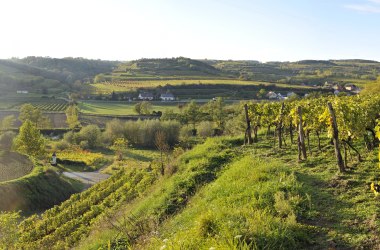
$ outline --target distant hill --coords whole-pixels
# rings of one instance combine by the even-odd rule
[[[200,61],[182,57],[176,58],[150,59],[140,59],[120,64],[111,74],[104,76],[107,80],[140,79],[146,79],[157,78],[161,79],[170,78],[198,78],[196,77],[205,78],[219,78],[224,76],[224,74],[221,70],[217,69],[211,65]]]
[[[294,84],[321,85],[326,81],[333,82],[345,83],[349,82],[362,83],[375,80],[379,76],[380,70],[380,63],[376,61],[355,59],[350,60],[305,60],[294,62],[271,62],[263,63],[256,61],[209,60],[202,60],[225,74],[237,77],[243,80],[249,80]]]
[[[55,58],[43,57],[27,57],[22,59],[14,59],[14,61],[20,63],[39,68],[47,70],[52,72],[57,73],[65,77],[65,82],[72,82],[77,80],[86,81],[90,81],[96,74],[110,72],[121,62],[113,61],[93,60],[81,58],[73,58],[69,57],[60,59]]]
[[[30,92],[43,94],[54,93],[59,93],[71,89],[76,81],[84,82],[91,81],[96,74],[110,72],[117,66],[118,62],[103,61],[97,60],[91,60],[80,58],[66,58],[62,59],[39,57],[29,57],[21,59],[0,60],[0,94],[13,93],[18,90],[26,90]]]

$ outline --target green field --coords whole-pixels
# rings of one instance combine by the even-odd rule
[[[126,102],[110,102],[90,101],[86,101],[79,104],[80,111],[85,114],[109,115],[138,115],[134,109],[136,102],[124,103]],[[179,111],[177,102],[170,103],[152,102],[152,111],[159,111],[163,112],[167,109],[173,109],[175,113]]]
[[[267,86],[275,85],[272,83],[261,82],[255,81],[246,81],[231,79],[216,79],[210,80],[208,79],[196,80],[158,80],[130,81],[123,81],[107,82],[92,84],[95,88],[97,93],[111,93],[112,91],[117,92],[124,92],[131,91],[143,88],[154,88],[173,85],[173,86],[178,85],[202,84],[223,85],[241,85],[245,86],[249,85],[254,86],[258,86],[262,85]],[[282,88],[303,89],[301,90],[313,89],[313,88],[306,86],[295,85],[276,83],[275,86]]]

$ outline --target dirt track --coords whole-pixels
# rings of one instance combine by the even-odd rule
[[[97,171],[95,172],[63,172],[63,176],[64,175],[70,178],[76,179],[86,184],[93,185],[103,180],[107,179],[110,175],[104,174],[102,174]]]

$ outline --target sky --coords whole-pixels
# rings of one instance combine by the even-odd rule
[[[133,60],[143,58],[167,58],[183,56],[195,59],[202,59],[278,61],[294,61],[308,59],[326,60],[331,59],[368,59],[380,61],[380,0],[157,0],[0,0],[0,58],[35,56],[64,57],[81,57],[93,59],[116,60]]]

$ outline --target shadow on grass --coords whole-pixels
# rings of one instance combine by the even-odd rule
[[[149,162],[153,160],[153,158],[149,157],[148,157],[144,155],[139,154],[128,151],[125,154],[125,156],[131,158],[135,160],[146,162]]]
[[[362,228],[356,227],[352,227],[345,225],[347,218],[356,216],[347,211],[352,207],[352,203],[348,201],[343,201],[328,188],[331,184],[330,182],[321,179],[313,175],[297,172],[296,175],[298,180],[304,184],[303,189],[306,194],[310,195],[311,199],[311,211],[309,215],[305,214],[305,218],[301,218],[302,223],[315,227],[311,232],[314,243],[307,249],[350,249],[355,247],[338,235],[356,235],[363,234]]]

